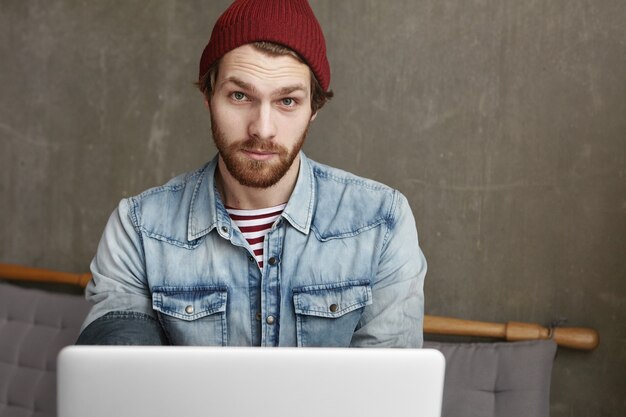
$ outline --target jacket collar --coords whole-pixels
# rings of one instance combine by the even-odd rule
[[[282,216],[297,230],[305,234],[309,233],[312,221],[316,198],[315,178],[312,165],[310,161],[303,152],[300,152],[300,169],[296,185],[284,210]]]
[[[187,227],[187,237],[189,241],[197,240],[216,228],[226,235],[230,235],[231,222],[216,186],[214,178],[218,159],[216,155],[212,161],[208,163],[197,178],[191,199]],[[300,168],[296,184],[282,215],[294,228],[304,234],[309,234],[315,202],[315,180],[311,163],[302,151],[300,157]]]

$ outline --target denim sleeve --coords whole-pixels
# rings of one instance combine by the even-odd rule
[[[126,199],[121,201],[118,207],[110,217],[102,236],[95,256],[91,264],[92,279],[86,287],[86,299],[94,304],[84,323],[81,330],[85,330],[90,323],[110,312],[132,311],[157,319],[152,307],[151,298],[148,288],[146,277],[142,236],[139,230],[138,222],[132,199]]]
[[[427,267],[425,258],[419,246],[415,222],[407,200],[403,195],[396,191],[394,195],[394,205],[388,223],[388,227],[376,276],[372,286],[372,305],[366,306],[351,342],[352,347],[385,347],[422,348],[423,340],[424,296],[423,287]]]
[[[169,345],[167,339],[158,321],[151,317],[141,313],[129,311],[122,311],[118,312],[110,312],[90,323],[81,333],[76,343],[78,345]]]

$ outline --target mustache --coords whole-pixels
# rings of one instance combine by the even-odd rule
[[[242,150],[255,151],[266,152],[281,153],[286,151],[282,146],[278,145],[271,141],[254,138],[250,138],[238,144],[238,148]]]

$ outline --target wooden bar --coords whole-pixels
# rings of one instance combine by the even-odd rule
[[[0,279],[20,281],[77,285],[84,288],[91,278],[91,273],[84,273],[80,274],[55,271],[39,268],[35,268],[9,264],[0,264]]]
[[[560,346],[582,350],[594,350],[599,344],[599,335],[596,330],[589,328],[563,327],[547,328],[538,324],[517,322],[499,323],[484,322],[437,316],[425,315],[424,320],[424,333],[432,334],[494,338],[512,341],[547,339],[552,339]],[[56,283],[76,285],[84,288],[91,278],[91,273],[69,273],[9,264],[0,264],[0,279],[49,283]]]
[[[594,350],[599,344],[599,335],[597,331],[591,328],[563,327],[547,328],[538,324],[517,322],[497,323],[475,321],[444,317],[426,315],[424,319],[424,333],[431,334],[498,338],[510,341],[553,339],[559,346],[582,350]]]

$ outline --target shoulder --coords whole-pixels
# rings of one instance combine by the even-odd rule
[[[181,200],[187,193],[191,197],[199,183],[203,182],[208,167],[211,163],[208,163],[194,171],[181,174],[171,179],[162,185],[150,188],[137,195],[129,198],[132,204],[140,206],[148,206],[154,204],[166,204]]]
[[[379,182],[358,176],[348,172],[309,160],[315,180],[316,192],[316,207],[313,226],[321,237],[337,236],[354,234],[382,224],[392,227],[397,216],[398,206],[406,204],[406,199],[399,191]]]
[[[126,208],[135,226],[144,229],[160,228],[160,223],[171,222],[173,218],[179,222],[181,218],[186,220],[191,204],[201,185],[206,185],[207,170],[210,165],[210,162],[199,169],[176,176],[164,184],[159,186],[150,188],[137,195],[124,199],[120,204],[120,208]]]
[[[395,190],[388,186],[379,182],[356,175],[338,168],[331,167],[309,159],[309,162],[312,168],[315,177],[321,184],[325,183],[332,186],[340,186],[350,188],[369,190],[378,193],[393,193]]]
[[[205,165],[194,171],[181,174],[167,181],[165,184],[150,188],[130,198],[138,202],[148,202],[152,200],[157,200],[181,193],[190,188],[194,188],[206,171],[208,164]]]

